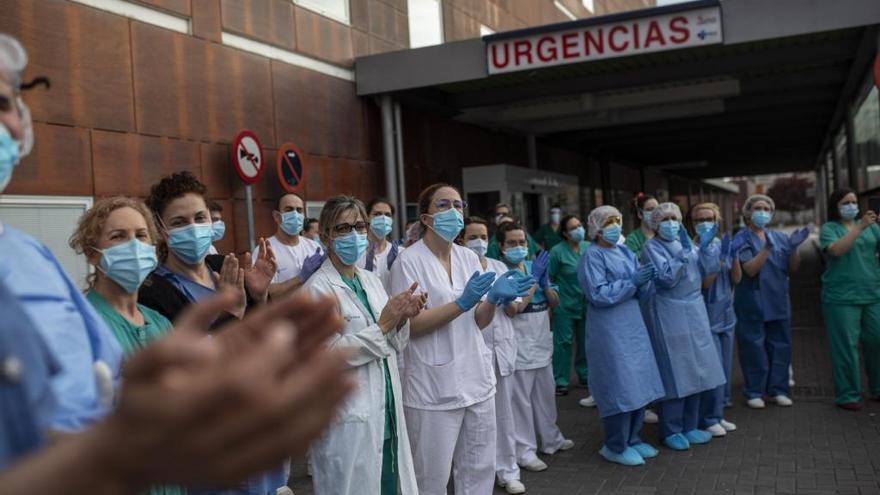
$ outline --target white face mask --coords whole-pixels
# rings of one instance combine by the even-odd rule
[[[480,258],[484,257],[487,251],[488,245],[488,241],[481,239],[472,239],[466,242],[466,246],[476,253]]]

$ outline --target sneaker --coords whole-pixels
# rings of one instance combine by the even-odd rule
[[[690,444],[705,444],[710,442],[713,436],[707,431],[698,429],[694,429],[684,433],[685,438],[687,439]]]
[[[536,457],[531,461],[527,463],[520,463],[519,466],[527,471],[538,472],[546,470],[548,468],[547,464],[543,462],[543,461]]]
[[[641,455],[643,459],[647,459],[655,457],[659,455],[659,451],[648,443],[643,442],[630,446]]]
[[[748,407],[755,409],[761,409],[765,408],[765,403],[763,399],[759,397],[756,398],[748,399],[747,403]]]
[[[839,408],[851,411],[861,411],[863,408],[863,404],[859,401],[855,401],[857,402],[852,402],[837,404]]]
[[[688,450],[690,446],[689,442],[685,436],[679,433],[668,436],[663,441],[664,445],[673,450],[683,451]]]
[[[784,395],[778,395],[774,397],[774,399],[775,403],[779,406],[785,407],[789,407],[793,405],[793,401],[788,397]]]
[[[737,430],[737,426],[733,423],[723,419],[720,421],[720,425],[728,432],[736,431]]]
[[[556,395],[559,396],[567,396],[569,392],[567,386],[557,386],[556,389]]]
[[[589,396],[583,399],[579,400],[579,405],[583,406],[584,407],[591,408],[596,407],[596,402],[592,395]]]
[[[714,437],[721,437],[726,436],[727,430],[720,424],[715,424],[705,429]]]
[[[571,449],[576,445],[573,441],[569,439],[565,439],[562,443],[558,450],[561,451],[566,451]]]
[[[295,495],[293,491],[289,487],[285,486],[276,489],[276,495]]]
[[[515,480],[505,481],[499,478],[496,479],[498,486],[504,488],[507,493],[512,495],[525,493],[525,488],[523,484],[520,480]]]
[[[599,452],[601,456],[610,462],[612,462],[628,466],[633,466],[644,465],[645,461],[641,456],[634,448],[628,447],[621,453],[616,453],[612,451],[606,446],[603,445]]]
[[[650,409],[646,409],[644,413],[644,423],[649,424],[657,424],[659,421],[659,417],[655,412]]]

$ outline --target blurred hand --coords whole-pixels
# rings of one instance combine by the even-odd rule
[[[871,225],[877,222],[877,213],[868,209],[862,217],[859,223],[860,228],[863,230],[867,228]]]
[[[253,299],[264,301],[267,299],[269,287],[275,275],[277,268],[277,262],[270,243],[261,237],[258,242],[259,251],[259,255],[256,261],[252,263],[250,253],[245,253],[245,258],[244,281],[246,289]]]
[[[224,256],[224,260],[219,274],[212,272],[218,291],[231,290],[236,294],[236,299],[233,305],[228,308],[228,312],[240,319],[243,318],[247,303],[247,298],[244,283],[244,270],[239,268],[239,263],[235,255],[230,253]]]

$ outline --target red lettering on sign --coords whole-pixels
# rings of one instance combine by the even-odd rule
[[[604,45],[603,28],[598,28],[595,36],[591,31],[584,31],[584,51],[586,55],[592,54],[594,48],[596,54],[604,54]]]
[[[688,23],[688,19],[681,16],[677,16],[670,21],[670,30],[678,34],[670,36],[670,41],[674,43],[684,43],[688,41],[690,37],[690,31],[687,27]]]
[[[655,21],[651,21],[646,38],[644,47],[649,48],[651,44],[656,42],[660,44],[661,46],[665,46],[666,42],[662,32],[657,22]]]
[[[633,27],[633,32],[634,48],[639,50],[640,46],[639,29],[639,24],[634,22]]]
[[[503,50],[503,63],[500,59],[498,52],[499,44],[492,45],[491,49],[492,51],[492,63],[494,67],[499,68],[503,68],[507,66],[510,62],[509,51],[509,46],[507,42],[500,46]]]
[[[619,33],[626,35],[628,34],[628,30],[626,26],[617,25],[610,29],[609,34],[609,45],[612,51],[619,52],[625,50],[629,47],[629,41],[625,40],[622,45],[617,45],[615,41],[616,39],[616,35]]]
[[[562,50],[563,58],[574,58],[578,56],[578,53],[574,50],[577,46],[577,33],[567,33],[562,36]]]
[[[531,40],[514,41],[515,65],[522,65],[522,59],[524,56],[527,60],[526,64],[532,64],[531,44]]]
[[[556,60],[558,53],[555,38],[547,36],[539,40],[536,45],[538,59],[544,62],[548,62]]]

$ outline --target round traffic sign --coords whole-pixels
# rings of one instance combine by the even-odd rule
[[[262,147],[256,135],[252,132],[248,130],[243,130],[238,133],[233,141],[231,150],[233,166],[242,181],[248,184],[252,184],[258,181],[262,175],[264,168]]]
[[[306,167],[302,154],[293,143],[284,143],[279,149],[277,154],[276,161],[277,173],[280,185],[286,192],[296,192],[305,181]]]

